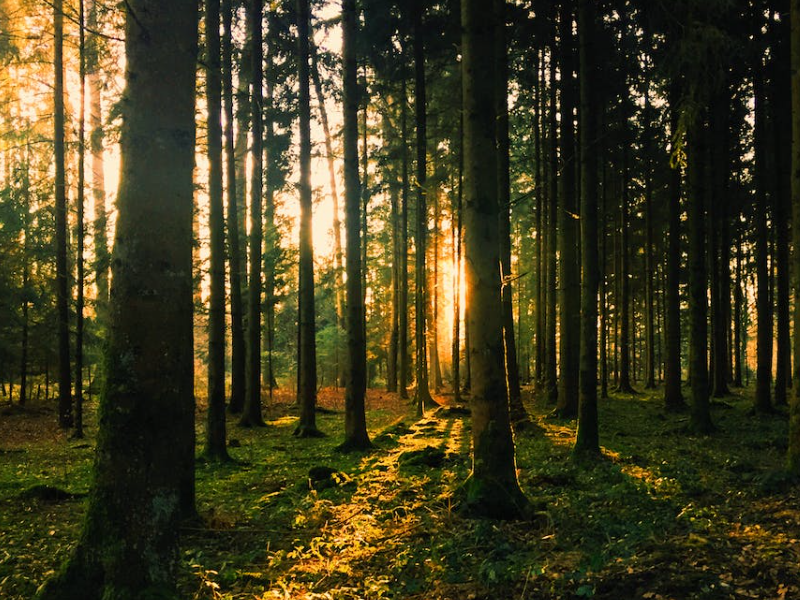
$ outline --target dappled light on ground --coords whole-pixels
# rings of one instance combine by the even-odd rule
[[[468,520],[459,513],[457,489],[470,470],[470,420],[456,411],[432,412],[417,421],[410,405],[391,394],[370,393],[368,419],[374,452],[345,455],[334,452],[342,431],[341,393],[324,389],[318,421],[327,438],[298,440],[291,436],[297,417],[291,392],[280,392],[268,410],[265,429],[230,428],[231,453],[238,463],[198,465],[198,506],[203,522],[184,526],[181,583],[184,597],[194,600],[303,598],[328,600],[366,598],[466,599],[525,598],[683,599],[794,598],[800,596],[800,515],[797,489],[779,475],[785,448],[785,421],[780,417],[752,418],[748,393],[732,397],[714,411],[721,430],[709,439],[687,434],[688,416],[663,413],[660,394],[613,398],[601,404],[602,457],[594,467],[570,459],[575,423],[550,419],[548,407],[527,403],[543,431],[517,435],[517,465],[522,488],[533,501],[538,516],[528,523]],[[51,426],[52,412],[33,409],[0,416],[0,596],[13,600],[26,599],[67,554],[77,537],[92,458],[93,439],[72,443]],[[44,485],[67,491],[67,496],[50,496],[35,487]],[[95,432],[92,409],[87,430]],[[198,413],[199,430],[205,415]]]

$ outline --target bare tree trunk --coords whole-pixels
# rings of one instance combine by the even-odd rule
[[[85,105],[86,87],[85,16],[83,0],[79,0],[79,78],[78,153],[77,212],[77,276],[76,323],[75,378],[75,413],[73,437],[77,439],[83,438],[83,377],[84,355],[84,295],[85,263],[84,251],[85,237],[84,208],[85,198],[84,194],[85,182]]]
[[[362,291],[360,233],[360,190],[358,166],[358,94],[356,46],[357,42],[357,14],[354,0],[342,0],[343,41],[342,54],[343,66],[344,144],[345,223],[346,227],[346,265],[347,279],[346,286],[348,353],[348,365],[345,394],[345,441],[338,447],[343,451],[368,449],[372,446],[367,433],[365,411],[366,376],[366,345],[364,335],[364,311]]]
[[[58,325],[58,349],[59,367],[58,371],[59,393],[59,425],[63,428],[72,427],[73,423],[71,396],[71,383],[69,337],[69,276],[67,260],[67,204],[65,162],[65,139],[64,78],[63,49],[63,0],[53,0],[54,28],[54,150],[55,172],[55,214],[56,236],[56,298]]]
[[[261,263],[263,236],[262,209],[263,174],[262,123],[262,0],[252,0],[249,16],[252,44],[252,85],[251,116],[253,143],[252,148],[252,170],[250,192],[250,253],[247,317],[246,381],[245,402],[240,422],[240,426],[260,426],[264,425],[261,406]]]

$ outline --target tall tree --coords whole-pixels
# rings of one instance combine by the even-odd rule
[[[242,260],[242,242],[240,231],[238,203],[239,193],[245,191],[238,188],[234,132],[234,110],[232,73],[233,69],[233,8],[231,0],[222,0],[221,6],[223,27],[223,35],[221,43],[222,57],[222,84],[225,119],[224,136],[227,194],[227,210],[226,215],[227,225],[230,290],[231,340],[231,379],[229,409],[231,413],[241,413],[244,405],[245,385],[245,335],[243,319],[243,305],[242,282],[245,266]]]
[[[472,471],[464,487],[467,510],[476,514],[499,518],[513,518],[526,512],[528,503],[518,484],[515,461],[515,450],[511,432],[503,350],[503,316],[496,306],[501,299],[499,220],[496,171],[497,155],[495,132],[495,87],[482,81],[496,67],[492,0],[461,0],[462,41],[462,75],[464,122],[464,209],[466,280],[470,305],[469,316],[471,337],[468,351],[472,357],[474,372],[471,401],[473,452]]]
[[[753,67],[754,109],[755,117],[753,147],[754,145],[755,165],[754,177],[756,190],[755,199],[755,220],[756,238],[755,242],[756,264],[757,358],[755,405],[756,411],[763,413],[772,411],[771,392],[773,357],[773,317],[771,291],[771,275],[769,265],[769,243],[768,212],[766,146],[766,121],[767,117],[766,94],[763,70],[762,50],[758,47]],[[758,32],[759,38],[761,25],[759,20]]]
[[[557,414],[563,418],[575,418],[578,410],[578,396],[581,293],[580,289],[579,228],[576,186],[576,169],[575,132],[573,118],[576,102],[573,74],[575,65],[573,45],[573,2],[562,2],[559,23],[560,47],[560,140],[560,153],[558,191],[560,205],[558,212],[559,233],[558,244],[560,259],[559,306],[560,324],[559,334],[560,368]]]
[[[408,227],[409,203],[409,174],[408,133],[408,105],[405,45],[402,54],[403,64],[401,79],[401,150],[401,194],[400,217],[400,260],[399,271],[400,282],[398,303],[401,309],[398,316],[399,338],[399,394],[402,399],[408,399],[408,393],[407,389],[410,371],[409,365],[408,316],[408,288],[409,284],[408,269],[408,257],[409,235]]]
[[[680,95],[675,83],[669,87],[669,105],[672,160],[668,182],[667,228],[668,232],[666,255],[665,322],[665,376],[664,401],[667,411],[682,410],[685,406],[681,390],[681,337],[680,314],[680,230],[681,172],[677,154],[677,149],[682,135],[679,131],[680,112],[678,106]]]
[[[85,287],[85,223],[84,212],[85,196],[85,105],[86,87],[85,24],[85,12],[83,0],[79,0],[78,7],[79,49],[79,98],[78,131],[78,166],[77,189],[77,244],[76,317],[75,382],[75,408],[73,437],[79,439],[84,437],[83,420],[84,323]]]
[[[516,429],[520,429],[531,420],[522,402],[516,342],[514,332],[513,298],[511,264],[511,217],[509,116],[508,112],[508,64],[506,34],[506,0],[494,0],[495,20],[496,31],[495,36],[495,90],[496,112],[497,177],[499,216],[500,260],[502,283],[502,298],[504,353],[511,419]]]
[[[416,376],[417,384],[415,401],[417,408],[417,412],[420,416],[433,402],[429,391],[426,324],[427,297],[426,242],[428,222],[427,209],[427,130],[425,57],[422,20],[424,9],[424,0],[414,0],[410,8],[412,21],[415,83],[414,94],[416,133],[416,171],[417,205],[415,235],[415,278],[416,284],[415,307],[416,355]]]
[[[310,127],[310,76],[309,69],[310,47],[310,0],[297,0],[298,72],[299,88],[300,167],[299,193],[300,197],[299,298],[299,325],[298,398],[301,409],[299,423],[294,433],[298,437],[317,437],[321,434],[316,425],[316,393],[317,389],[314,285],[312,231],[311,146]]]
[[[240,422],[242,426],[263,426],[263,418],[261,410],[261,302],[262,282],[261,275],[263,235],[262,208],[263,177],[262,114],[263,98],[262,87],[263,83],[262,50],[262,0],[252,0],[249,10],[249,19],[252,47],[252,92],[251,103],[252,149],[251,155],[252,163],[250,194],[249,284],[248,289],[246,353],[246,379],[245,402]]]
[[[344,451],[369,449],[371,445],[366,427],[365,405],[366,383],[366,348],[363,299],[361,289],[360,188],[358,167],[358,109],[359,105],[357,73],[357,17],[355,0],[342,0],[343,44],[342,48],[344,121],[343,128],[346,245],[346,266],[347,280],[346,284],[348,357],[345,394],[345,440],[339,448]]]
[[[129,0],[126,6],[126,90],[123,128],[121,135],[122,169],[117,203],[118,215],[114,255],[110,330],[106,353],[107,377],[100,405],[100,427],[93,485],[80,539],[65,567],[39,590],[41,600],[175,597],[182,477],[194,464],[185,462],[194,442],[186,421],[193,423],[192,276],[192,208],[195,129],[194,109],[197,38],[197,3],[192,1]]]
[[[593,0],[579,0],[578,13],[580,100],[580,123],[581,219],[580,223],[582,252],[581,309],[578,429],[574,451],[576,455],[597,455],[600,451],[599,446],[597,396],[598,291],[600,272],[598,256],[598,166],[595,146],[598,136],[598,119],[595,92],[596,81],[595,44],[595,5]]]
[[[792,112],[792,139],[791,172],[792,219],[795,224],[800,223],[800,0],[791,0],[791,90]],[[800,337],[795,333],[793,350],[793,384],[790,395],[790,413],[787,464],[789,471],[795,475],[800,475]],[[792,240],[795,250],[792,256],[792,268],[794,298],[800,298],[800,254],[797,250],[800,246],[800,227],[794,226],[792,230]],[[796,301],[793,318],[794,332],[800,331],[800,306]]]
[[[208,458],[219,460],[227,459],[226,439],[225,392],[225,245],[222,160],[222,86],[220,32],[220,0],[205,0],[206,77],[207,127],[207,148],[209,167],[208,195],[209,199],[210,265],[210,290],[208,328],[208,404],[205,452]]]
[[[689,282],[689,363],[691,387],[692,425],[696,432],[703,434],[709,434],[714,428],[711,418],[709,403],[708,350],[708,314],[706,252],[706,222],[705,211],[706,199],[705,146],[704,141],[706,133],[701,110],[695,106],[695,114],[690,113],[687,133],[688,155],[688,260]]]
[[[55,179],[56,270],[56,297],[58,324],[58,338],[59,426],[64,427],[71,427],[73,423],[71,395],[71,387],[69,329],[69,277],[67,257],[67,204],[65,158],[64,64],[63,55],[63,0],[54,0],[53,5],[54,45],[54,145]]]

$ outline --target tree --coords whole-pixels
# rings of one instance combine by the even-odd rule
[[[795,224],[800,223],[800,0],[791,0],[791,87],[792,109],[792,140],[791,173],[792,219]],[[795,335],[793,351],[793,384],[790,394],[790,414],[787,464],[789,471],[795,475],[800,475],[800,338],[797,334],[800,330],[800,310],[796,303],[793,318]],[[800,254],[797,250],[800,246],[800,227],[794,226],[792,230],[792,240],[795,251],[792,256],[794,298],[800,298]]]
[[[472,472],[464,485],[466,509],[474,514],[496,518],[512,518],[523,515],[529,503],[520,490],[516,472],[515,453],[510,424],[504,360],[502,314],[496,308],[501,298],[499,220],[496,171],[497,155],[495,132],[495,89],[482,80],[494,70],[495,52],[492,0],[461,0],[464,133],[464,211],[466,278],[469,301],[470,342],[469,349],[474,369],[471,400],[473,452]]]
[[[580,121],[581,219],[580,223],[582,252],[581,311],[578,428],[574,454],[579,455],[595,455],[600,454],[598,428],[597,390],[598,296],[600,272],[598,257],[598,173],[597,154],[594,147],[598,137],[597,110],[593,94],[597,83],[595,56],[595,9],[593,0],[580,0],[578,7],[579,61],[580,93]]]
[[[239,423],[243,426],[260,426],[264,424],[261,409],[261,305],[262,282],[261,277],[261,260],[263,240],[262,205],[263,177],[262,118],[262,0],[252,0],[249,15],[252,45],[252,83],[251,116],[253,141],[252,146],[252,165],[250,193],[250,261],[247,316],[246,357],[246,387],[244,409]]]
[[[56,253],[56,297],[58,321],[58,353],[59,411],[59,425],[65,428],[73,426],[71,394],[70,354],[69,333],[69,276],[67,260],[67,205],[65,155],[64,63],[63,58],[63,0],[55,0],[53,4],[54,46],[54,141],[55,187]]]
[[[427,339],[426,328],[427,293],[426,287],[426,241],[428,224],[426,179],[427,175],[427,131],[425,59],[422,20],[424,8],[424,0],[414,0],[410,7],[412,22],[415,83],[414,96],[416,131],[416,172],[417,204],[415,236],[415,275],[416,285],[415,308],[416,354],[416,376],[417,384],[415,400],[419,416],[433,403],[428,386]]]
[[[495,93],[497,120],[496,138],[497,152],[497,175],[499,218],[500,256],[502,275],[502,298],[504,353],[512,424],[517,429],[521,429],[531,421],[522,402],[516,343],[514,333],[513,296],[511,266],[511,203],[509,163],[509,125],[507,92],[508,84],[508,62],[506,42],[506,0],[494,0],[496,33],[495,38],[496,50]]]
[[[298,52],[298,75],[300,84],[299,105],[300,135],[300,212],[299,297],[299,325],[298,398],[301,409],[299,424],[294,433],[298,437],[317,437],[321,434],[316,425],[316,399],[317,383],[316,360],[314,281],[312,235],[311,145],[310,130],[310,77],[309,68],[310,46],[309,40],[310,16],[309,0],[297,0]]]
[[[206,72],[207,123],[209,175],[210,287],[208,334],[208,405],[205,454],[209,459],[226,460],[225,372],[225,246],[222,161],[223,155],[221,115],[222,109],[222,87],[220,33],[220,0],[205,0]]]
[[[360,189],[358,166],[358,106],[357,57],[356,53],[357,31],[355,0],[342,0],[343,45],[342,49],[344,122],[343,136],[344,148],[344,162],[346,249],[346,268],[347,336],[348,356],[345,395],[345,441],[338,447],[344,451],[369,449],[371,445],[366,428],[365,404],[366,384],[366,348],[363,299],[361,288]]]
[[[245,383],[245,334],[243,320],[242,280],[245,266],[242,260],[243,252],[240,231],[238,201],[240,190],[237,175],[237,166],[234,135],[234,110],[232,77],[233,65],[233,9],[230,0],[222,0],[221,6],[223,27],[222,50],[222,80],[225,120],[224,135],[227,193],[227,228],[230,289],[231,339],[231,383],[229,409],[231,413],[241,413],[244,407]]]
[[[559,205],[558,216],[559,230],[558,245],[560,257],[559,304],[560,328],[559,332],[560,370],[557,413],[561,418],[572,418],[577,417],[579,368],[581,289],[580,279],[578,202],[576,196],[576,162],[574,118],[573,114],[575,109],[574,58],[572,29],[573,19],[573,2],[562,2],[559,25],[560,43],[560,85],[561,101],[560,154],[558,186]]]
[[[187,449],[193,454],[193,438],[187,422],[193,423],[192,288],[192,206],[195,129],[194,116],[197,4],[186,0],[165,3],[153,0],[130,0],[127,4],[126,33],[127,69],[123,127],[121,136],[122,170],[117,202],[118,216],[114,255],[109,337],[106,352],[107,377],[100,404],[100,424],[94,481],[80,539],[64,569],[44,585],[37,597],[45,600],[119,598],[177,598],[174,591],[178,552],[178,527],[181,514],[181,489],[184,473],[194,470]]]
[[[85,18],[83,0],[79,0],[79,89],[78,161],[77,196],[77,280],[76,317],[75,384],[75,393],[74,438],[79,439],[84,437],[83,420],[83,390],[84,346],[85,264],[85,234],[84,211],[85,163],[85,100],[86,82],[85,31],[84,22]]]
[[[680,315],[680,223],[681,177],[680,164],[675,153],[682,137],[679,131],[680,112],[678,107],[679,97],[678,88],[674,83],[670,87],[668,101],[669,102],[672,157],[668,183],[668,199],[667,218],[668,238],[666,254],[665,323],[665,376],[664,399],[665,406],[668,411],[682,410],[685,406],[681,390],[681,338]]]

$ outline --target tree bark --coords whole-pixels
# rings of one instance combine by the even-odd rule
[[[427,127],[424,46],[422,26],[423,5],[421,0],[414,0],[412,6],[415,83],[414,99],[415,109],[417,159],[416,164],[417,208],[415,235],[415,269],[416,291],[415,297],[416,361],[416,375],[417,385],[415,399],[418,415],[422,415],[434,403],[429,391],[428,372],[426,319],[427,291],[426,280],[427,196],[426,180],[427,176]]]
[[[225,245],[222,158],[222,127],[221,123],[222,99],[220,28],[220,0],[205,0],[206,62],[207,148],[209,167],[208,195],[209,199],[210,265],[210,289],[208,329],[208,402],[205,455],[214,460],[224,460],[228,459],[226,445],[225,385]]]
[[[559,343],[560,367],[557,413],[560,418],[575,418],[578,412],[580,343],[581,278],[578,245],[579,236],[578,205],[576,193],[576,171],[575,132],[573,117],[576,102],[573,76],[574,66],[573,38],[572,33],[573,13],[571,3],[563,2],[561,6],[560,23],[560,94],[561,103],[559,181],[558,192],[560,205],[558,210],[560,267],[559,292],[560,339]]]
[[[224,135],[227,191],[227,227],[230,288],[231,338],[231,381],[230,398],[228,407],[231,413],[241,413],[244,405],[245,383],[245,335],[243,319],[244,308],[243,306],[242,281],[246,264],[242,263],[242,243],[239,219],[238,196],[245,191],[239,187],[245,182],[237,180],[237,164],[235,150],[234,127],[234,111],[232,77],[233,65],[232,51],[233,17],[232,0],[222,0],[221,8],[224,34],[222,40],[222,80],[225,119]]]
[[[598,172],[596,145],[598,136],[598,125],[596,100],[595,25],[596,16],[593,0],[580,0],[578,8],[579,62],[580,84],[581,204],[581,265],[582,269],[581,294],[580,363],[578,427],[574,453],[581,456],[596,456],[600,454],[597,398],[598,290],[600,271],[598,256],[598,198],[597,194]]]
[[[118,216],[114,255],[110,328],[106,354],[107,376],[101,401],[94,479],[80,539],[65,567],[39,590],[37,597],[44,600],[177,598],[175,585],[178,563],[178,531],[185,474],[194,472],[193,457],[192,210],[195,128],[194,109],[197,44],[197,3],[183,0],[166,3],[152,0],[128,0],[126,40],[127,74],[125,118],[121,135],[122,170],[117,200]]]
[[[300,419],[293,435],[301,437],[319,437],[320,433],[316,425],[317,374],[316,368],[315,309],[312,232],[312,190],[311,183],[310,74],[309,69],[310,47],[310,0],[297,0],[299,108],[300,150],[299,154],[300,170],[299,190],[300,210],[299,254],[299,282],[298,286],[299,306],[299,389]]]
[[[792,203],[791,207],[793,223],[800,224],[800,0],[791,0],[791,77],[792,123],[791,186]],[[795,333],[793,351],[793,384],[790,395],[790,412],[788,442],[787,465],[790,472],[795,475],[800,474],[800,337]],[[800,246],[800,227],[794,226],[792,230],[792,240],[795,251],[792,257],[793,290],[795,299],[800,298],[800,254],[797,250]],[[800,304],[795,300],[793,323],[795,332],[800,332]]]
[[[249,12],[252,46],[252,77],[251,118],[253,143],[251,156],[252,164],[250,195],[249,283],[248,288],[245,383],[245,401],[239,425],[248,427],[264,425],[261,407],[261,298],[262,286],[261,275],[263,235],[262,210],[263,173],[262,86],[262,0],[252,0]]]
[[[497,199],[499,210],[500,261],[502,290],[502,310],[505,365],[508,390],[511,422],[517,431],[531,421],[522,401],[516,342],[514,332],[513,297],[511,262],[511,230],[510,155],[508,100],[508,61],[506,41],[506,0],[494,0],[495,20],[495,86],[496,118],[497,172]]]
[[[63,32],[63,0],[54,0],[53,5],[54,28],[54,133],[55,191],[56,261],[56,296],[58,332],[58,358],[59,406],[58,421],[62,428],[72,427],[73,423],[71,388],[69,328],[69,276],[67,256],[67,203],[65,161],[65,118],[64,95]]]
[[[481,80],[494,69],[495,33],[490,0],[461,0],[462,29],[465,169],[464,174],[464,214],[467,287],[470,301],[469,321],[472,339],[469,348],[475,368],[471,401],[473,450],[472,472],[464,486],[467,512],[497,518],[513,518],[526,512],[529,503],[519,488],[515,465],[515,453],[510,424],[503,352],[503,315],[496,308],[501,298],[501,281],[498,266],[500,260],[499,209],[497,196],[495,118],[494,88]]]
[[[366,344],[364,336],[364,310],[361,286],[360,199],[360,188],[358,166],[358,113],[359,101],[358,94],[356,46],[357,42],[357,18],[355,0],[342,0],[343,45],[342,49],[344,121],[343,137],[344,149],[345,217],[346,233],[346,264],[347,280],[346,284],[348,359],[345,394],[345,441],[338,447],[343,451],[368,449],[372,446],[367,433],[365,411],[366,376]]]

